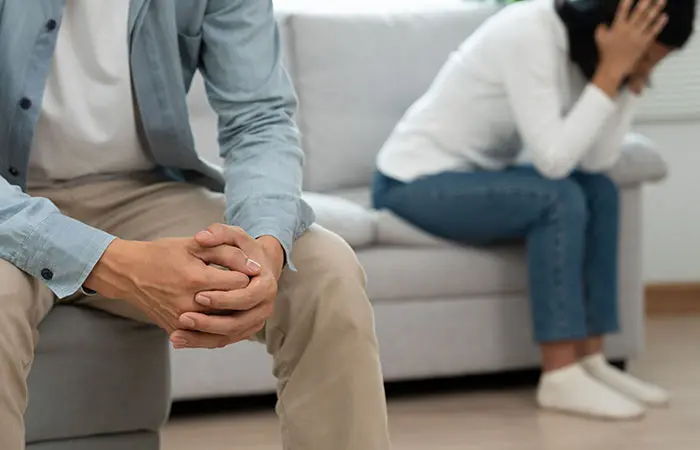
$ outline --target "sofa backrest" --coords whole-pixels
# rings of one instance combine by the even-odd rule
[[[393,128],[410,105],[425,92],[451,52],[495,10],[495,6],[466,2],[458,7],[435,10],[385,13],[295,13],[288,17],[285,39],[291,40],[290,68],[299,99],[299,119],[306,155],[305,190],[321,192],[369,185],[373,174],[376,155]]]
[[[371,7],[367,2],[333,1],[322,3],[312,0],[313,10],[324,4],[327,12],[310,12],[311,6],[293,6],[277,13],[284,46],[284,59],[298,92],[300,103],[298,121],[303,133],[303,143],[307,156],[305,190],[326,191],[367,186],[371,179],[376,154],[401,115],[425,91],[450,52],[486,18],[498,9],[494,2],[439,0],[407,12],[405,4],[412,3],[397,0],[395,8],[403,11],[381,10],[382,1]],[[697,120],[700,115],[700,40],[694,37],[687,48],[663,64],[654,74],[654,88],[645,95],[636,118],[637,122]],[[206,100],[201,79],[196,77],[189,100],[191,118],[198,150],[209,160],[219,163],[216,131],[216,118]]]
[[[376,155],[386,139],[407,108],[425,92],[450,53],[489,16],[498,9],[496,5],[477,2],[448,2],[452,7],[438,2],[432,7],[396,11],[338,10],[324,12],[320,11],[294,10],[277,13],[284,46],[284,61],[294,83],[299,100],[298,122],[302,133],[306,160],[304,190],[322,192],[368,186],[373,174]],[[190,113],[197,147],[206,158],[217,162],[216,118],[206,100],[201,78],[196,76],[189,98]]]

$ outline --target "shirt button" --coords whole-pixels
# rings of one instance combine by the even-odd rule
[[[32,104],[31,100],[25,97],[20,100],[19,105],[23,110],[27,110],[31,108]]]
[[[14,167],[10,167],[9,170],[10,175],[14,176],[12,177],[17,177],[20,173],[18,169]]]
[[[54,275],[54,273],[49,269],[45,268],[41,270],[41,275],[44,280],[49,281],[53,279]]]
[[[51,19],[47,21],[46,25],[46,29],[49,31],[53,31],[55,30],[57,26],[57,22],[53,19]]]

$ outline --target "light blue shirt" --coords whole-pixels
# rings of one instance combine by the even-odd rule
[[[129,24],[130,59],[134,91],[145,141],[157,164],[174,176],[216,188],[225,188],[227,222],[241,227],[255,237],[270,235],[278,239],[289,257],[294,239],[306,231],[314,219],[312,210],[301,199],[303,155],[293,117],[296,101],[291,83],[280,62],[281,44],[270,0],[131,0]],[[0,257],[33,276],[42,279],[58,297],[67,297],[78,290],[114,237],[64,215],[47,199],[30,197],[25,192],[29,153],[66,0],[0,0]],[[218,115],[220,153],[224,160],[223,170],[202,160],[196,153],[186,105],[186,95],[196,69],[203,73],[210,102]]]

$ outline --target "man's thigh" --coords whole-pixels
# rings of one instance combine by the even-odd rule
[[[96,189],[104,201],[97,214],[83,213],[77,210],[75,215],[91,224],[119,238],[129,240],[150,241],[162,238],[194,236],[198,232],[214,223],[224,222],[225,200],[223,195],[193,184],[178,182],[157,182],[149,184],[131,183],[127,180],[123,184],[113,183],[89,187],[93,191],[90,196],[94,198]],[[98,296],[79,299],[80,303],[106,311],[116,315],[146,322],[150,321],[146,314],[124,301],[108,299]],[[80,191],[76,195],[80,206]]]
[[[0,259],[0,366],[5,367],[5,362],[1,360],[7,356],[20,358],[24,364],[28,365],[32,358],[34,347],[37,341],[37,329],[40,323],[50,311],[53,305],[55,297],[46,285],[23,272],[7,261]],[[2,384],[2,378],[0,374],[0,384]]]
[[[106,200],[105,205],[112,205],[112,208],[103,208],[96,217],[87,217],[90,224],[98,227],[120,238],[130,240],[150,241],[162,238],[179,237],[188,237],[214,223],[224,222],[225,200],[223,194],[213,192],[203,187],[189,183],[164,181],[149,184],[127,183],[123,189],[115,188],[113,193],[109,191],[110,184],[105,185],[102,195]]]

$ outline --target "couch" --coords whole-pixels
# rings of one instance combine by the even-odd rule
[[[498,7],[490,4],[445,1],[422,8],[365,8],[359,5],[340,8],[330,3],[325,9],[289,8],[278,12],[286,65],[300,97],[298,119],[306,152],[305,197],[317,213],[318,223],[340,234],[353,246],[368,275],[368,294],[374,305],[385,379],[392,381],[475,374],[537,367],[539,355],[532,339],[526,288],[526,270],[523,247],[471,248],[445,242],[423,233],[387,212],[371,209],[369,195],[376,153],[402,114],[425,90],[451,51]],[[644,312],[641,261],[641,229],[642,183],[663,179],[667,168],[648,140],[632,134],[625,142],[623,158],[611,172],[622,191],[622,222],[620,274],[620,302],[623,332],[609,339],[608,356],[621,361],[641,354],[644,340]],[[205,352],[193,350],[176,351],[172,356],[172,385],[174,401],[275,392],[275,381],[270,374],[270,361],[261,345],[242,343],[228,348]],[[216,120],[207,103],[200,79],[196,79],[190,93],[190,113],[198,147],[207,158],[217,163]]]
[[[25,415],[28,450],[157,450],[159,446],[158,432],[168,416],[170,401],[169,349],[167,335],[156,327],[111,316],[103,312],[82,307],[63,305],[55,307],[40,326],[40,338],[29,379],[29,405]]]
[[[368,275],[368,292],[376,311],[376,323],[386,381],[397,381],[494,372],[538,366],[538,352],[532,341],[526,289],[526,271],[523,247],[472,248],[454,245],[427,235],[387,212],[370,208],[369,189],[376,153],[406,108],[424,92],[451,50],[498,7],[486,4],[444,0],[424,9],[393,11],[361,11],[354,7],[312,12],[291,8],[278,12],[285,62],[299,95],[299,123],[306,152],[305,197],[317,212],[318,222],[341,235],[353,246]],[[29,450],[157,450],[159,428],[167,416],[171,383],[174,401],[271,393],[276,389],[269,357],[260,345],[245,342],[220,350],[169,350],[165,335],[154,327],[138,324],[79,307],[58,306],[41,325],[41,339],[29,380],[30,402],[26,417]],[[648,141],[634,135],[625,143],[624,156],[611,173],[622,189],[622,217],[620,291],[623,333],[609,340],[609,357],[624,360],[639,355],[643,348],[644,328],[640,248],[642,184],[665,177],[665,165]],[[201,79],[196,79],[190,93],[190,114],[198,148],[210,160],[217,163],[216,118],[206,102]]]

